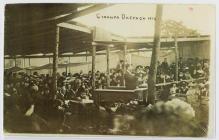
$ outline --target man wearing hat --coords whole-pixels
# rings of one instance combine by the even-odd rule
[[[182,81],[179,83],[179,96],[185,96],[188,90],[187,83],[188,82]]]

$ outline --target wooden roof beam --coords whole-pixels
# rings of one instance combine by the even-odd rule
[[[91,29],[79,26],[76,25],[63,22],[64,23],[59,23],[57,26],[69,29],[74,30],[80,31],[83,32],[90,34],[91,34],[92,30],[91,32]]]

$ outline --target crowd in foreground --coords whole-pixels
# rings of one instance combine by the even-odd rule
[[[65,103],[66,100],[73,100],[77,101],[88,100],[92,100],[92,88],[91,84],[92,74],[90,70],[86,75],[83,71],[73,74],[65,72],[61,74],[57,73],[58,80],[57,85],[57,91],[52,91],[53,83],[52,77],[49,75],[39,74],[35,71],[32,75],[28,75],[25,73],[9,73],[5,72],[4,81],[4,115],[8,115],[18,114],[26,116],[31,116],[34,112],[46,120],[52,120],[58,124],[58,122],[63,122],[65,111],[68,107]],[[208,82],[209,68],[209,60],[191,59],[187,59],[186,61],[180,58],[178,63],[179,65],[179,73],[178,78],[180,82],[171,84],[167,86],[162,86],[157,88],[159,99],[166,100],[176,97],[186,97],[187,101],[192,103],[195,101],[192,97],[199,97],[199,95],[208,95]],[[132,65],[126,65],[122,59],[115,69],[110,69],[110,86],[120,87],[125,85],[127,89],[134,89],[140,87],[147,87],[147,83],[150,66],[138,66],[132,69]],[[165,83],[172,82],[176,79],[175,72],[175,63],[168,64],[166,57],[162,63],[158,62],[157,83]],[[107,78],[106,74],[96,70],[95,77],[96,81],[95,88],[102,89],[107,88]],[[202,78],[205,77],[205,79],[199,82],[186,82],[183,80],[189,80]]]

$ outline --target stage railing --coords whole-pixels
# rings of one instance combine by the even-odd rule
[[[208,77],[203,77],[199,78],[195,79],[195,78],[188,80],[172,81],[174,82],[159,83],[155,85],[157,86],[164,86],[173,84],[177,84],[184,81],[185,82],[191,82],[195,81],[202,80],[206,79]]]
[[[120,87],[114,86],[116,87],[111,86],[110,88],[104,89],[95,89],[95,91],[97,94],[99,102],[104,101],[108,102],[119,101],[123,100],[124,101],[128,101],[133,99],[137,99],[146,103],[148,102],[148,97],[147,99],[148,91],[147,93],[148,89],[147,87],[139,87],[135,89],[131,90],[125,88],[124,86]],[[170,85],[176,83],[176,84],[182,82],[182,81],[189,82],[197,81],[206,79],[208,77],[202,77],[200,78],[187,80],[175,81],[171,82],[163,83],[156,84],[156,87],[165,86]]]

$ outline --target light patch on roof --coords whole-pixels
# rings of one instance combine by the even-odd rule
[[[86,9],[94,5],[85,5],[87,6],[82,6],[77,8],[77,11],[85,10]]]
[[[43,53],[39,53],[37,54],[25,55],[28,56],[40,56],[45,55]]]

